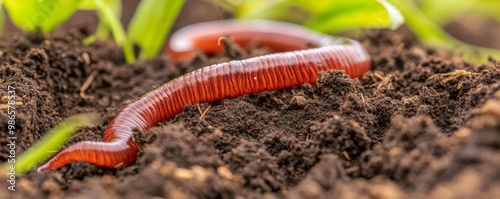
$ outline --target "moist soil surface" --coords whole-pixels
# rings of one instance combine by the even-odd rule
[[[500,62],[492,59],[482,64],[469,63],[456,56],[421,46],[406,29],[395,31],[372,31],[365,34],[350,34],[367,48],[372,59],[372,68],[361,80],[348,78],[342,71],[320,72],[316,87],[306,84],[299,87],[247,95],[208,104],[186,105],[184,111],[171,120],[159,124],[138,137],[143,146],[136,162],[121,170],[100,168],[86,163],[72,163],[59,170],[41,174],[34,171],[16,178],[16,192],[9,192],[5,179],[1,181],[0,198],[239,198],[439,198],[500,198],[500,73]],[[226,50],[218,55],[201,55],[190,61],[174,63],[165,55],[151,61],[126,64],[120,48],[112,42],[99,42],[84,47],[81,41],[92,32],[85,28],[77,28],[50,35],[20,35],[0,44],[0,74],[2,107],[8,84],[16,88],[16,155],[31,146],[64,118],[80,113],[92,112],[100,114],[98,125],[82,129],[71,139],[71,143],[86,140],[100,140],[105,127],[121,108],[136,100],[149,91],[183,74],[215,63],[267,54],[265,48],[242,49],[230,41],[225,42]],[[8,155],[7,112],[3,107],[0,111],[0,160],[5,163]]]

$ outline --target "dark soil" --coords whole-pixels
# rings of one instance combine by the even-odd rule
[[[373,67],[362,80],[351,79],[338,70],[319,73],[317,86],[305,85],[295,88],[249,95],[208,104],[190,105],[173,119],[148,130],[146,137],[141,137],[143,148],[136,162],[122,170],[102,169],[86,163],[73,163],[57,171],[41,174],[33,172],[17,178],[16,193],[6,190],[5,180],[1,181],[0,198],[252,198],[473,198],[500,198],[500,74],[500,62],[492,59],[483,64],[471,64],[443,52],[423,47],[405,30],[394,31],[374,31],[354,37],[366,46],[373,60]],[[126,64],[120,49],[111,42],[99,42],[85,48],[80,41],[91,32],[85,27],[49,35],[20,35],[0,44],[0,96],[6,96],[6,86],[10,85],[16,87],[16,99],[23,104],[16,107],[17,155],[29,147],[63,119],[78,113],[93,112],[100,114],[102,118],[97,126],[80,130],[70,141],[99,140],[106,125],[123,106],[134,101],[150,90],[178,76],[213,63],[250,57],[268,53],[263,49],[241,49],[229,43],[225,52],[209,57],[202,55],[189,62],[173,63],[164,55],[152,61]],[[7,114],[5,109],[0,109],[0,161],[7,161]],[[93,78],[89,87],[82,92],[82,86],[88,78]]]

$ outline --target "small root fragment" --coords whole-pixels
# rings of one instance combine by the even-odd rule
[[[377,85],[377,87],[375,91],[374,90],[374,95],[376,95],[380,94],[382,90],[389,90],[393,89],[392,82],[392,81],[394,77],[391,75],[383,76],[377,73],[375,73],[375,77],[379,78],[381,81],[381,83]]]
[[[86,95],[85,92],[86,91],[93,81],[96,75],[97,75],[97,71],[92,71],[88,78],[86,79],[84,83],[80,89],[80,97],[84,99],[88,99],[90,97]]]
[[[351,159],[350,155],[345,151],[342,151],[342,153],[346,159],[350,161]]]
[[[477,74],[477,73],[472,72],[464,70],[454,70],[456,71],[446,73],[436,74],[433,75],[428,78],[428,80],[433,80],[437,78],[445,78],[440,81],[444,84],[445,84],[460,77],[472,78],[472,75]]]
[[[201,114],[200,119],[200,120],[204,120],[204,117],[211,107],[210,105],[209,107],[205,109],[205,111]]]
[[[363,104],[364,111],[368,111],[368,104],[365,99],[363,93],[360,93],[360,96],[362,100]]]
[[[203,118],[211,107],[210,104],[208,108],[207,108],[203,111],[202,112],[201,108],[199,104],[196,104],[198,111],[200,115],[200,118],[198,119],[203,120],[205,119]]]
[[[358,166],[355,166],[347,168],[346,167],[345,171],[348,175],[349,174],[359,171],[359,167]]]
[[[385,78],[386,77],[384,77],[380,74],[376,72],[374,74],[375,78],[376,77],[383,81]]]
[[[200,115],[202,115],[202,112],[199,104],[197,103],[196,102],[197,109]]]

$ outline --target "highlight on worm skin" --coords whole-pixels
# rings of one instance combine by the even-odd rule
[[[316,85],[317,72],[329,70],[344,70],[346,74],[353,78],[360,78],[370,69],[371,63],[370,58],[363,46],[359,42],[345,38],[337,38],[315,32],[300,26],[282,22],[264,21],[248,21],[244,22],[229,20],[225,21],[208,22],[188,26],[178,31],[171,37],[170,45],[166,50],[174,60],[190,59],[198,50],[204,53],[216,53],[223,49],[217,44],[220,37],[229,36],[238,44],[244,47],[253,44],[260,44],[277,53],[265,55],[247,59],[216,64],[197,70],[175,79],[149,92],[134,102],[124,107],[114,118],[107,127],[104,133],[102,142],[89,141],[79,142],[62,150],[36,170],[40,172],[56,169],[75,161],[84,161],[98,166],[110,168],[122,168],[136,160],[139,146],[133,138],[133,129],[140,129],[143,133],[160,122],[168,120],[184,110],[185,104],[207,103],[248,94],[271,90],[275,90],[299,86],[305,83]]]

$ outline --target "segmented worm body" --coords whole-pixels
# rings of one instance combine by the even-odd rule
[[[139,145],[133,139],[133,129],[144,131],[161,122],[169,119],[184,110],[185,104],[205,103],[268,90],[282,89],[301,85],[305,83],[315,85],[318,71],[334,70],[343,70],[350,76],[354,78],[361,78],[363,74],[369,70],[371,64],[369,56],[363,47],[358,42],[344,38],[335,38],[307,30],[302,27],[285,23],[265,21],[238,22],[232,21],[218,22],[210,22],[189,26],[177,32],[172,36],[169,51],[174,59],[180,60],[193,56],[193,49],[200,49],[205,52],[213,53],[220,50],[217,41],[221,36],[230,36],[239,44],[247,45],[256,41],[274,51],[288,51],[241,60],[217,64],[200,69],[175,79],[148,93],[136,101],[128,105],[120,111],[107,127],[104,133],[103,142],[86,141],[76,143],[61,151],[43,165],[38,168],[39,172],[56,169],[75,161],[85,161],[99,166],[111,168],[121,168],[136,160]],[[318,46],[317,48],[307,49],[309,45]]]

